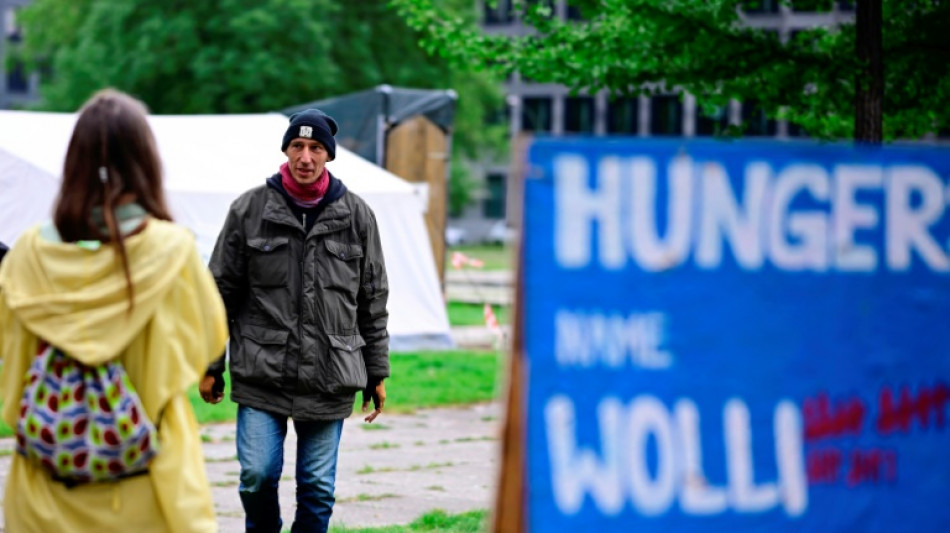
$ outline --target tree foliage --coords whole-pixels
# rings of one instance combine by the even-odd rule
[[[501,75],[516,71],[531,80],[564,84],[576,91],[608,90],[614,94],[640,94],[681,89],[694,94],[705,109],[723,105],[732,99],[757,103],[771,117],[784,118],[802,126],[809,134],[824,138],[847,138],[854,132],[856,87],[867,71],[855,52],[856,34],[853,19],[831,28],[816,27],[796,32],[784,43],[774,31],[749,27],[744,21],[753,16],[739,8],[755,7],[762,0],[567,0],[581,11],[583,21],[565,21],[552,15],[549,2],[514,0],[521,17],[534,31],[524,35],[487,34],[472,24],[442,9],[438,0],[390,0],[412,27],[423,32],[425,49],[455,64],[478,66]],[[883,53],[883,116],[884,138],[915,137],[950,126],[950,111],[944,103],[950,94],[950,40],[945,29],[950,23],[950,2],[927,0],[884,0],[881,34]],[[833,0],[784,1],[798,9],[831,11]]]
[[[484,128],[485,119],[502,103],[500,91],[488,74],[429,55],[418,45],[422,34],[410,28],[384,0],[363,0],[345,3],[326,0],[35,0],[18,14],[25,38],[17,54],[33,69],[41,70],[41,110],[74,111],[96,90],[109,86],[129,92],[144,101],[155,114],[186,114],[264,112],[371,88],[380,84],[418,88],[454,88],[459,95],[454,133],[454,161],[487,157],[504,150],[504,128]],[[467,21],[475,15],[468,0],[446,0],[443,6]],[[455,201],[468,202],[469,180],[460,178]],[[463,170],[451,174],[464,177]]]
[[[335,64],[321,59],[329,56],[333,41],[318,37],[327,33],[327,15],[335,12],[338,4],[329,0],[222,0],[195,2],[180,0],[127,1],[123,0],[37,0],[23,11],[24,52],[50,74],[42,83],[42,93],[46,107],[56,110],[73,110],[93,92],[104,86],[114,86],[138,96],[156,113],[227,113],[278,109],[332,91],[340,71]]]

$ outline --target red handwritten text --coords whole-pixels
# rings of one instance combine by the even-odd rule
[[[910,431],[915,420],[921,429],[929,429],[932,423],[937,429],[941,429],[945,426],[946,409],[950,396],[950,389],[944,383],[938,383],[932,387],[923,386],[918,388],[916,395],[911,393],[910,389],[905,386],[900,388],[899,397],[895,402],[894,393],[890,387],[884,386],[879,395],[879,411],[876,423],[876,430],[883,435],[887,435],[897,431],[906,433]]]
[[[849,470],[847,476],[847,485],[852,487],[865,483],[891,482],[897,480],[897,455],[895,451],[878,449],[862,450],[856,449],[851,451],[849,462]]]
[[[842,464],[842,452],[835,448],[811,450],[808,454],[807,459],[807,475],[810,484],[832,484],[837,483]]]
[[[806,398],[802,405],[805,430],[805,439],[810,442],[825,438],[836,437],[845,435],[856,436],[861,433],[864,423],[864,418],[867,410],[862,399],[855,397],[841,401],[832,406],[826,393],[820,392],[816,398]]]

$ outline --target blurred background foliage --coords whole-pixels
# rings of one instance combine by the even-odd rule
[[[140,98],[157,114],[261,113],[372,88],[380,84],[423,89],[454,89],[458,95],[453,141],[453,168],[450,173],[451,207],[457,209],[469,202],[474,186],[466,162],[505,157],[508,133],[504,124],[490,124],[504,104],[501,90],[493,75],[428,54],[418,43],[422,35],[407,24],[385,0],[363,0],[345,3],[326,0],[36,0],[18,15],[25,39],[17,53],[30,70],[41,71],[41,111],[75,111],[94,91],[112,86]],[[439,5],[461,20],[475,21],[475,4],[467,0],[445,0]]]
[[[516,71],[535,82],[563,84],[577,92],[607,90],[614,95],[661,94],[679,89],[694,94],[706,111],[721,108],[732,99],[755,103],[771,118],[787,119],[814,137],[824,139],[863,138],[856,128],[868,108],[856,104],[858,95],[879,82],[884,90],[874,95],[877,107],[870,110],[873,119],[883,123],[883,140],[915,138],[936,131],[950,129],[950,108],[943,103],[950,97],[950,2],[930,0],[853,0],[856,16],[853,20],[843,18],[835,28],[817,27],[799,31],[782,43],[775,28],[751,28],[742,21],[767,4],[774,5],[776,0],[568,0],[569,6],[581,14],[578,21],[552,16],[552,3],[544,0],[513,0],[519,18],[534,30],[517,34],[488,33],[452,11],[442,0],[390,0],[412,27],[423,33],[426,50],[457,65],[469,65],[503,76]],[[777,0],[785,9],[829,13],[837,0]],[[882,70],[876,75],[860,54],[879,45]],[[863,19],[869,46],[859,47],[857,20],[870,11],[881,15]]]

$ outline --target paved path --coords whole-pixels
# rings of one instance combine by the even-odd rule
[[[335,512],[331,524],[336,526],[367,527],[408,523],[424,513],[437,509],[451,513],[490,508],[497,476],[497,451],[500,422],[499,404],[493,403],[457,408],[423,410],[411,415],[384,414],[371,425],[354,416],[344,424],[338,468]],[[239,467],[235,457],[234,423],[202,426],[206,464],[221,533],[243,532],[243,513],[237,491]],[[295,440],[291,426],[285,448],[285,463],[280,489],[280,500],[285,528],[289,529],[295,509],[294,490]],[[0,491],[5,484],[13,440],[0,438]]]

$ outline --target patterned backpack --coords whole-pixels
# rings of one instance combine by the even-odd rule
[[[147,416],[137,394],[121,364],[115,360],[94,366],[83,365],[56,348],[41,342],[38,353],[25,377],[25,383],[17,429],[17,452],[39,463],[57,480],[71,486],[89,482],[112,481],[146,472],[159,447],[157,430]]]

